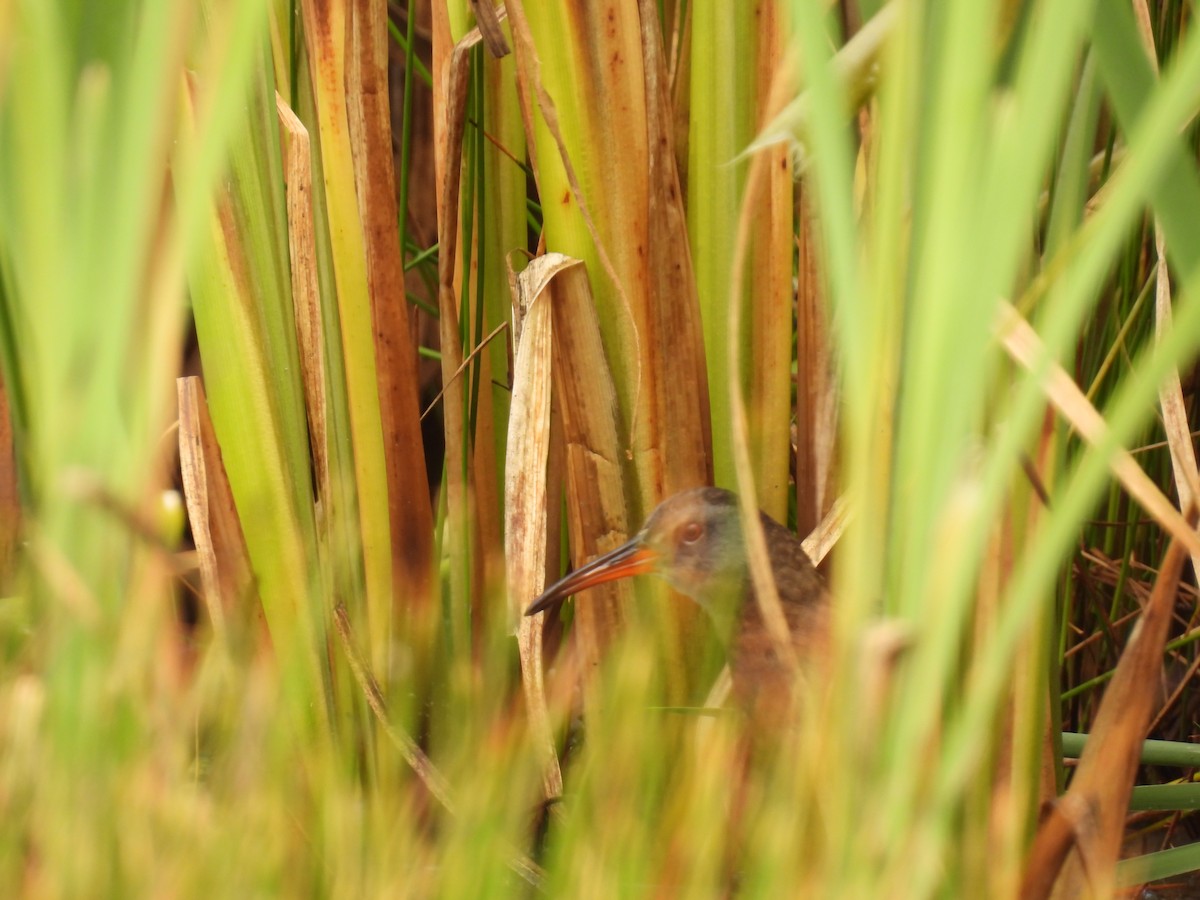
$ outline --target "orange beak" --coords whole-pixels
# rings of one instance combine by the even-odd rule
[[[526,617],[546,610],[554,603],[580,591],[597,585],[629,576],[652,572],[658,559],[658,554],[647,548],[635,538],[573,572],[553,585],[531,604],[525,612]]]

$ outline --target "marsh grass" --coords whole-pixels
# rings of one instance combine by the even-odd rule
[[[0,0],[0,881],[7,895],[662,896],[1010,896],[1036,885],[1087,894],[1200,868],[1192,827],[1196,574],[1154,586],[1172,539],[1194,559],[1200,544],[1180,514],[1199,484],[1193,452],[1200,191],[1194,152],[1200,43],[1181,4],[1037,3],[744,4],[511,2],[479,32],[466,0],[381,4],[114,0],[101,18],[85,3]],[[712,479],[809,530],[844,496],[844,529],[826,566],[838,604],[833,677],[777,736],[752,735],[710,689],[721,655],[695,607],[651,585],[621,585],[551,616],[517,620],[544,584],[629,535],[664,494]],[[1097,813],[1083,877],[1068,846],[1058,863],[1042,805],[1067,788],[1084,732],[1097,729],[1074,784]],[[1149,608],[1165,612],[1166,653],[1132,638]],[[204,380],[174,384],[194,329]],[[1105,779],[1151,735],[1135,779]],[[420,413],[431,401],[443,440],[421,438]],[[1145,854],[1115,868],[1122,832]],[[538,291],[522,292],[551,258],[558,267]],[[187,529],[172,490],[177,469],[186,488]],[[1131,712],[1102,712],[1107,684]]]

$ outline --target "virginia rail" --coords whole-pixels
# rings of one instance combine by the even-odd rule
[[[580,568],[551,586],[525,612],[531,616],[586,588],[635,574],[652,573],[664,579],[672,588],[696,601],[710,616],[727,651],[735,698],[755,722],[787,715],[794,676],[785,660],[781,660],[752,589],[736,495],[718,488],[697,488],[671,496],[654,510],[639,533],[623,545]],[[793,533],[760,511],[770,561],[795,654],[804,670],[825,660],[829,635],[829,593],[799,540]]]

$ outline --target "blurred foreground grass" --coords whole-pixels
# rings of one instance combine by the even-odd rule
[[[1170,542],[1200,560],[1200,541],[1184,517],[1198,487],[1194,448],[1200,213],[1193,121],[1200,104],[1200,49],[1188,6],[1172,2],[899,2],[693,4],[674,0],[588,4],[421,2],[234,0],[0,0],[0,891],[31,896],[514,896],[1028,896],[1053,884],[1073,896],[1200,868],[1189,818],[1197,667],[1194,570],[1151,591]],[[829,706],[810,704],[769,752],[709,690],[722,662],[710,629],[695,607],[650,585],[608,585],[562,615],[521,620],[519,610],[565,569],[623,542],[664,495],[713,481],[807,534],[845,497],[849,513],[827,568],[839,610]],[[1091,812],[1058,858],[1043,806],[1068,786],[1062,732],[1095,732],[1074,787]],[[1135,773],[1134,758],[1146,735],[1171,742]],[[1166,651],[1132,632],[1158,614]],[[1186,845],[1115,866],[1124,835],[1127,855]]]

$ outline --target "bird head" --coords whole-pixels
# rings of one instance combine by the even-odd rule
[[[722,618],[745,594],[748,576],[737,499],[731,492],[715,488],[698,488],[672,495],[654,510],[641,530],[628,542],[575,571],[552,586],[526,610],[526,615],[532,615],[577,592],[606,582],[638,574],[653,573],[664,579],[672,588],[696,601],[716,618]]]

